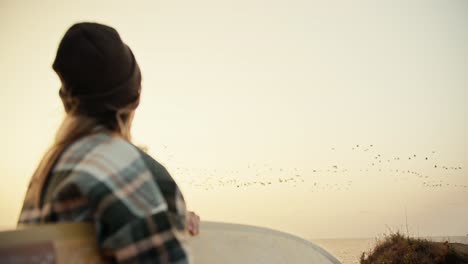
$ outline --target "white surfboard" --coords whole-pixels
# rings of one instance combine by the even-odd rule
[[[286,263],[291,264],[341,264],[338,260],[326,251],[318,246],[301,238],[285,233],[265,228],[236,224],[232,224],[216,222],[202,222],[200,228],[200,235],[189,240],[189,243],[195,263],[252,264],[282,264]]]
[[[190,252],[195,264],[232,264],[236,263],[249,264],[303,264],[337,264],[341,263],[324,250],[312,243],[292,235],[269,229],[244,225],[213,222],[202,222],[200,228],[200,235],[187,240]],[[27,226],[14,230],[0,232],[0,263],[14,264],[39,263],[93,263],[97,264],[104,263],[100,257],[95,240],[94,228],[92,224],[76,223],[51,224]]]

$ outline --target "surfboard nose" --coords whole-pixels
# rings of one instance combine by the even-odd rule
[[[338,260],[326,251],[313,243],[293,235],[266,228],[236,224],[205,221],[201,223],[200,231],[200,235],[189,240],[189,244],[195,263],[219,263],[232,264],[236,263],[251,264],[265,263],[272,264],[282,264],[286,263],[297,264],[341,264]]]

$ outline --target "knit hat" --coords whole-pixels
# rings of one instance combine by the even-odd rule
[[[131,50],[121,39],[117,31],[113,28],[105,25],[94,23],[76,23],[65,34],[59,45],[53,67],[63,83],[60,93],[66,111],[98,118],[113,116],[120,109],[126,107],[136,108],[138,105],[141,85],[141,72]]]

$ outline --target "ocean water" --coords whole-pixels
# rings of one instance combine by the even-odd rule
[[[310,241],[318,245],[333,255],[344,264],[358,264],[360,257],[363,252],[367,252],[375,246],[377,239],[375,238],[359,238],[357,239],[311,239]],[[425,238],[434,241],[440,242],[447,241],[455,243],[459,243],[468,244],[468,235],[466,236],[435,237],[423,237]]]

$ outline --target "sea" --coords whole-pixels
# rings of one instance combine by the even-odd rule
[[[363,252],[368,252],[374,247],[378,240],[375,238],[360,238],[356,239],[310,239],[310,241],[321,247],[330,253],[334,256],[344,264],[358,264],[361,256]],[[468,244],[468,235],[464,236],[435,237],[421,237],[431,241],[438,242],[442,242],[447,241],[453,243],[459,243]]]

